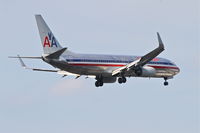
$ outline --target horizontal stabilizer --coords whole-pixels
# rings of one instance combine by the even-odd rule
[[[23,56],[22,57],[20,56],[10,56],[7,58],[21,58],[34,59],[42,59],[42,57],[33,57],[25,56],[27,57]]]

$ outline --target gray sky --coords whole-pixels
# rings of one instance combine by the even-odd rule
[[[42,133],[44,132],[53,133],[57,132],[64,133],[68,132],[73,133],[112,133],[131,133],[135,132],[140,133],[198,133],[198,115],[199,87],[198,83],[199,79],[198,28],[198,1],[192,0],[100,0],[59,0],[55,1],[43,0],[34,0],[30,1],[24,0],[0,0],[0,14],[1,20],[0,24],[1,48],[1,70],[0,107],[0,132],[5,133]],[[172,80],[169,80],[169,87],[163,87],[163,79],[152,79],[130,78],[127,83],[122,85],[117,84],[107,84],[101,88],[94,88],[94,79],[87,79],[81,78],[75,81],[73,77],[60,78],[61,76],[50,73],[34,72],[22,69],[17,60],[6,58],[10,55],[41,56],[42,50],[34,16],[34,14],[41,14],[47,22],[50,27],[61,44],[73,51],[85,53],[112,54],[143,55],[156,47],[157,43],[156,32],[159,31],[165,44],[166,49],[160,56],[174,61],[181,68],[181,73]],[[26,64],[32,67],[47,68],[52,67],[38,60],[25,60]]]

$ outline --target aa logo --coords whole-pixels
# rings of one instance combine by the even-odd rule
[[[43,47],[53,47],[53,46],[57,47],[57,43],[55,37],[51,34],[53,33],[48,33],[48,36],[45,36],[44,40]]]

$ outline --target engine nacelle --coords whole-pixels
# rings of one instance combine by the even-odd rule
[[[116,77],[103,77],[103,83],[112,83],[116,82]]]
[[[142,66],[142,75],[140,76],[149,77],[154,76],[156,74],[156,70],[152,67],[148,66],[144,66],[143,68]]]

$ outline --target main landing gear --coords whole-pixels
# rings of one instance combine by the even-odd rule
[[[119,76],[118,81],[119,84],[126,83],[126,81],[127,81],[125,77],[120,77]]]
[[[97,80],[95,83],[96,88],[97,87],[99,87],[103,86],[103,82],[101,80]]]
[[[95,86],[98,87],[102,87],[103,85],[103,78],[100,74],[100,76],[96,76],[96,80],[98,81],[95,82]]]
[[[168,84],[167,79],[169,78],[165,77],[164,76],[165,83],[164,81],[164,86],[168,86],[169,82]]]

